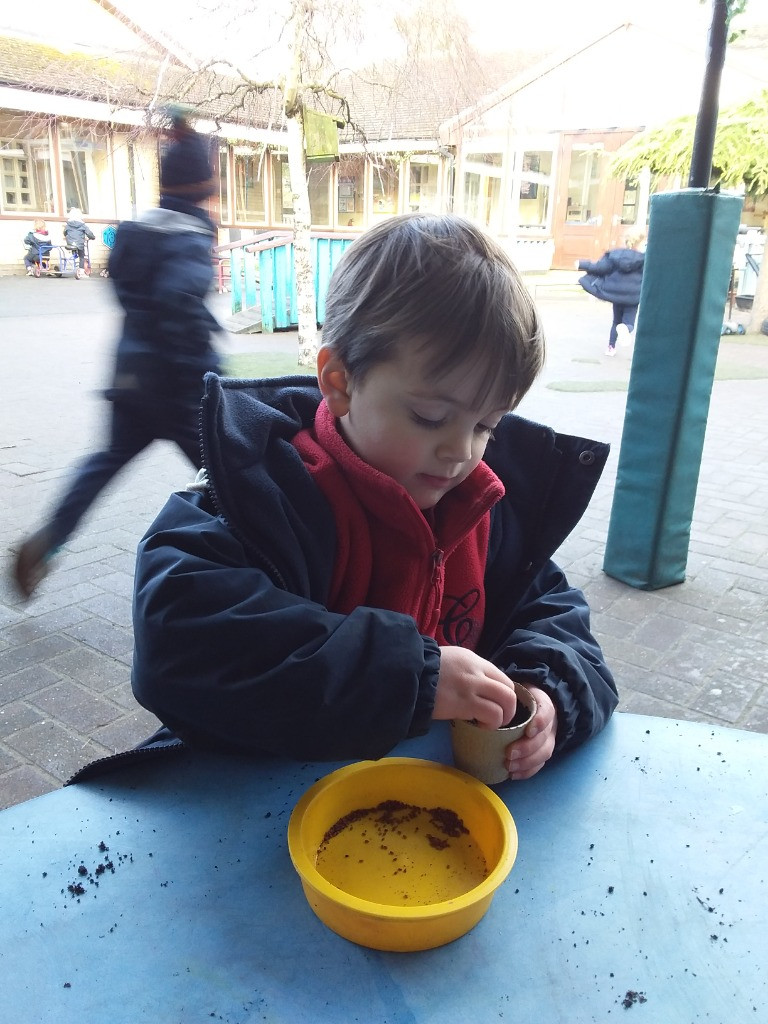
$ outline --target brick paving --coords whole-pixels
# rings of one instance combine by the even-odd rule
[[[55,789],[86,761],[129,747],[155,729],[156,720],[135,703],[130,690],[132,573],[136,544],[169,493],[191,479],[190,465],[169,445],[157,442],[114,482],[64,549],[36,597],[25,606],[8,584],[9,551],[25,531],[39,524],[75,460],[90,451],[100,436],[107,406],[98,394],[107,379],[119,318],[108,280],[42,280],[0,277],[0,336],[6,375],[0,422],[0,539],[3,558],[0,586],[0,808]],[[720,361],[725,378],[714,384],[685,584],[653,592],[637,591],[603,574],[602,562],[623,419],[630,354],[626,349],[609,361],[604,355],[610,308],[568,287],[549,288],[541,277],[533,282],[550,343],[547,370],[521,407],[521,413],[565,431],[607,440],[614,445],[605,474],[586,515],[557,556],[572,581],[585,589],[593,610],[593,626],[619,681],[622,710],[768,732],[768,348],[724,339]],[[293,336],[227,336],[224,351],[287,350]],[[221,318],[227,315],[227,296],[213,296],[212,307]]]

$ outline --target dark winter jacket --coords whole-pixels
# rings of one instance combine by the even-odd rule
[[[95,236],[85,223],[78,219],[68,219],[65,225],[64,232],[65,245],[70,249],[79,250],[83,249],[85,244],[85,239],[94,240]]]
[[[117,351],[113,387],[106,392],[109,398],[126,402],[163,402],[172,416],[174,406],[198,405],[202,391],[202,380],[205,372],[219,369],[218,359],[210,343],[211,332],[222,329],[203,302],[214,280],[211,256],[216,227],[200,208],[183,200],[176,200],[167,208],[152,209],[137,220],[122,222],[118,228],[108,264],[109,274],[125,316]]]
[[[41,255],[45,257],[49,254],[52,247],[49,233],[46,229],[45,231],[29,231],[23,240],[23,244],[27,246],[26,259],[33,262],[38,262]]]
[[[311,761],[382,757],[405,737],[423,734],[430,726],[439,669],[440,650],[434,639],[420,634],[411,616],[374,607],[358,607],[346,616],[326,609],[337,537],[332,512],[290,440],[301,428],[312,425],[321,394],[310,377],[254,382],[223,380],[209,374],[203,399],[202,432],[207,488],[173,494],[140,544],[135,579],[133,689],[138,700],[190,744],[242,752],[268,751]],[[615,684],[590,630],[588,605],[549,558],[581,518],[607,458],[608,446],[556,433],[510,414],[503,419],[486,451],[486,460],[505,485],[506,495],[493,507],[485,577],[486,605],[483,629],[474,650],[523,682],[543,688],[558,709],[557,752],[573,747],[602,729],[617,703]]]
[[[628,248],[609,250],[597,263],[584,260],[579,261],[579,269],[587,271],[586,275],[578,280],[587,292],[600,299],[613,303],[624,305],[639,305],[644,264],[644,253]]]

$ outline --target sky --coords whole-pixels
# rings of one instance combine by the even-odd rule
[[[564,47],[605,30],[626,19],[657,25],[666,32],[688,36],[689,42],[705,47],[712,3],[688,0],[573,0],[455,0],[456,6],[470,24],[473,42],[482,50]],[[188,0],[184,3],[153,0],[119,0],[137,20],[164,28],[202,57],[219,56],[226,48],[239,62],[258,52],[264,41],[264,23],[253,14],[233,20],[220,13],[227,5],[219,0]],[[0,28],[15,28],[47,35],[52,31],[58,39],[87,43],[88,25],[97,24],[102,35],[106,35],[117,49],[124,47],[129,37],[91,0],[36,0],[32,4],[6,3],[0,17]],[[381,0],[357,0],[373,11],[363,40],[354,48],[354,56],[364,60],[380,56],[393,36],[389,31],[389,15],[405,4],[407,0],[391,0],[382,6]],[[756,17],[758,9],[765,11],[765,0],[752,0],[746,18]],[[287,0],[264,0],[267,9]],[[252,0],[242,0],[245,10],[252,8]],[[642,75],[649,69],[636,69]]]

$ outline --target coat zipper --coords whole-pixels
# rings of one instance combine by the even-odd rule
[[[236,529],[228,519],[221,506],[206,462],[203,435],[204,409],[207,396],[203,395],[198,414],[198,430],[201,466],[205,474],[205,486],[216,513],[233,533],[252,554],[259,567],[269,576],[274,584],[285,591],[289,589],[286,580],[273,562],[245,536]]]

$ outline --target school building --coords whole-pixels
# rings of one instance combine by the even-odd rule
[[[458,84],[448,67],[414,68],[404,92],[384,81],[363,86],[359,75],[338,81],[335,89],[346,97],[355,127],[341,131],[338,160],[310,164],[309,183],[313,228],[333,233],[363,230],[381,218],[408,211],[457,211],[490,228],[524,272],[573,267],[576,258],[594,258],[646,223],[650,193],[681,183],[640,178],[619,181],[607,173],[611,155],[640,129],[698,109],[706,54],[637,24],[621,24],[564,52],[547,56],[518,54],[488,62]],[[37,217],[46,220],[54,242],[60,242],[68,209],[77,206],[96,235],[90,255],[96,269],[107,262],[106,230],[157,201],[158,148],[148,111],[170,100],[184,100],[202,113],[197,128],[217,136],[221,187],[209,210],[219,229],[219,244],[235,242],[254,233],[289,228],[293,217],[282,100],[278,93],[249,94],[244,86],[210,69],[200,72],[161,42],[141,54],[105,55],[91,51],[67,52],[26,38],[0,38],[0,274],[23,273],[23,238]],[[729,54],[721,89],[721,104],[758,95],[766,79],[767,54],[748,60],[741,53]],[[762,225],[766,210],[747,204],[744,222]]]

